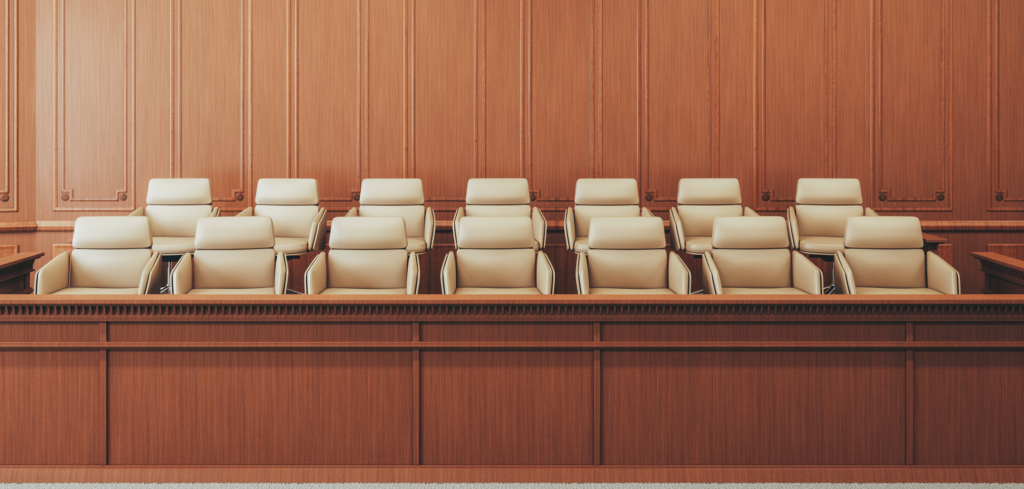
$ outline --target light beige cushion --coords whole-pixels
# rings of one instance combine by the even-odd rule
[[[845,232],[847,219],[851,217],[859,217],[864,215],[863,208],[859,205],[832,205],[828,206],[822,205],[797,205],[795,209],[800,236],[813,236],[842,237]]]
[[[720,275],[723,288],[784,288],[793,286],[792,280],[791,253],[788,249],[716,249],[711,252]]]
[[[583,178],[577,180],[574,201],[575,205],[639,205],[638,185],[635,179],[623,178]]]
[[[666,246],[665,233],[663,219],[656,217],[599,217],[591,220],[588,245],[591,251],[602,249],[607,250],[645,250],[652,249],[661,250]]]
[[[941,295],[942,293],[936,290],[928,288],[886,288],[862,287],[858,285],[857,290],[857,295],[934,295],[936,294]]]
[[[574,243],[574,251],[577,253],[587,253],[589,250],[589,239],[587,236],[577,237]]]
[[[855,205],[859,206],[863,203],[859,179],[827,178],[802,178],[798,180],[795,200],[797,204],[806,205]]]
[[[186,237],[153,237],[153,243],[152,250],[156,252],[160,252],[164,254],[178,254],[191,252],[195,251],[195,239],[193,235]]]
[[[319,212],[319,207],[315,205],[257,205],[254,209],[254,216],[271,218],[273,222],[273,229],[276,236],[299,238],[308,240],[313,222]]]
[[[407,289],[404,287],[401,288],[391,289],[375,289],[371,288],[363,289],[341,288],[327,288],[319,294],[334,295],[370,295],[375,294],[398,295],[403,295],[407,294]]]
[[[532,221],[527,217],[504,217],[500,218],[464,217],[459,222],[458,242],[459,249],[501,249],[528,248],[532,250],[534,243]]]
[[[833,254],[844,249],[843,239],[838,237],[808,236],[800,238],[800,250],[810,253],[827,254]]]
[[[845,231],[845,247],[850,248],[881,249],[922,249],[924,245],[919,218],[909,216],[881,216],[879,217],[852,217],[847,220]]]
[[[391,179],[383,178],[367,178],[362,181],[359,200],[361,206],[373,205],[378,206],[390,206],[417,205],[421,206],[425,203],[422,181],[417,178]]]
[[[316,179],[304,179],[294,178],[290,179],[272,178],[263,178],[258,180],[255,201],[257,205],[315,206],[319,206],[319,198],[318,185]]]
[[[152,254],[150,250],[145,248],[137,249],[123,249],[109,250],[80,248],[72,251],[70,258],[70,287],[99,288],[133,288],[131,294],[137,294],[142,274]]]
[[[426,245],[424,237],[409,237],[408,240],[408,244],[406,250],[409,253],[421,253],[426,251]]]
[[[330,246],[333,250],[342,249],[356,250],[405,249],[407,245],[405,222],[400,217],[337,217],[332,222],[332,230],[330,242]]]
[[[617,294],[630,295],[672,295],[676,294],[672,290],[667,288],[645,289],[613,288],[589,288],[589,294],[594,295],[613,295]]]
[[[406,236],[423,238],[424,232],[425,207],[421,204],[417,205],[361,205],[358,213],[360,217],[396,217],[404,219]],[[332,235],[334,230],[332,222]]]
[[[690,253],[701,253],[709,251],[713,249],[711,236],[704,237],[686,238],[685,241],[685,250]]]
[[[152,245],[149,223],[145,217],[113,216],[89,216],[76,219],[72,243],[73,247],[77,249],[85,248],[94,249],[127,249],[148,248]]]
[[[589,236],[590,225],[593,218],[600,217],[639,217],[641,211],[639,205],[575,205],[574,210],[577,239]]]
[[[513,205],[530,204],[530,197],[528,181],[524,178],[472,178],[467,181],[466,205]]]
[[[723,295],[727,295],[731,294],[738,295],[807,295],[807,293],[796,288],[787,287],[777,288],[737,288],[723,287],[722,292]]]
[[[454,293],[458,295],[501,295],[505,294],[516,295],[523,295],[540,294],[539,288],[534,287],[512,288],[494,288],[472,287],[458,287]]]
[[[274,287],[262,287],[260,288],[244,288],[222,289],[192,289],[186,294],[195,295],[271,295],[275,294]]]
[[[273,221],[268,217],[219,217],[217,218],[203,218],[198,221],[196,232],[195,245],[198,250],[242,250],[260,248],[272,249],[275,245]],[[197,285],[196,288],[208,288]]]
[[[328,288],[369,289],[394,289],[401,288],[405,292],[409,257],[403,246],[399,249],[332,249],[328,254]]]
[[[763,216],[761,217],[722,217],[715,219],[712,240],[713,248],[718,249],[789,249],[789,237],[785,219],[777,216]]]
[[[844,253],[851,270],[858,295],[864,287],[901,288],[927,288],[925,271],[926,267],[925,251],[918,249],[847,249]]]
[[[288,254],[305,253],[308,247],[308,238],[282,237],[275,237],[275,244],[273,249],[279,252],[283,252]]]
[[[536,288],[536,273],[535,266],[536,254],[531,248],[521,249],[464,249],[460,248],[456,254],[456,280],[457,288]]]
[[[150,205],[186,205],[203,204],[208,205],[212,204],[212,195],[209,180],[205,178],[154,178],[149,181],[146,203]]]
[[[611,250],[591,248],[587,255],[587,259],[589,267],[589,283],[591,288],[619,288],[644,289],[667,288],[667,271],[668,261],[667,252],[662,249],[630,250]]]
[[[87,288],[83,287],[73,288],[67,288],[56,291],[51,294],[56,295],[136,295],[139,291],[137,284],[135,287],[127,288]]]
[[[465,215],[472,217],[530,217],[531,213],[531,207],[527,204],[522,205],[467,205],[465,208]]]
[[[239,289],[270,288],[270,294],[274,293],[275,264],[276,254],[272,248],[262,249],[198,249],[193,256],[193,289]],[[238,218],[242,219],[256,219],[254,218]],[[221,220],[230,218],[216,218]]]
[[[682,225],[684,235],[687,239],[691,237],[711,237],[713,232],[713,227],[715,219],[719,217],[743,217],[743,207],[740,205],[679,205],[677,209]]]
[[[732,178],[692,178],[690,179],[681,179],[678,184],[677,202],[680,206],[687,205],[703,206],[708,205],[740,205],[742,201],[740,186],[738,179]]]
[[[194,237],[199,219],[211,217],[212,207],[208,205],[150,205],[146,207],[144,213],[149,220],[153,236],[170,237]]]

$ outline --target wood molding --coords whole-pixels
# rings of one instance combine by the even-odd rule
[[[2,5],[4,13],[4,32],[6,37],[3,44],[4,78],[4,92],[6,99],[3,116],[5,121],[3,170],[0,174],[0,212],[17,212],[19,208],[19,195],[18,120],[18,71],[19,64],[18,49],[18,0],[5,0]]]
[[[1002,138],[1000,133],[1002,125],[1000,115],[1004,109],[1000,104],[1002,97],[1001,88],[1005,85],[1000,76],[1001,70],[1009,71],[1013,81],[1021,82],[1019,71],[1010,66],[1003,67],[1000,56],[1002,12],[1003,2],[999,0],[988,0],[987,5],[988,11],[989,47],[987,68],[990,82],[987,87],[989,99],[988,113],[989,119],[989,150],[987,164],[989,175],[988,211],[993,212],[1024,211],[1024,187],[1020,186],[1019,178],[1004,178],[1003,174],[1012,171],[1017,162],[1008,161],[1005,169],[1001,156],[1001,145],[1004,140],[1012,144],[1020,144],[1020,132]],[[1015,108],[1006,107],[1006,111],[1012,113],[1020,110],[1020,86],[1010,86],[1010,95],[1008,103],[1015,103]],[[1009,34],[1019,36],[1022,26],[1016,24],[1013,28],[1006,30]],[[1010,8],[1021,8],[1014,2],[1010,2],[1005,5]],[[1014,15],[1006,15],[1007,20],[1016,19]],[[1017,44],[1010,42],[1011,47]]]
[[[1011,231],[1015,232],[1024,231],[1024,221],[1017,221],[1008,220],[1004,221],[921,221],[922,230],[928,232],[982,232]]]

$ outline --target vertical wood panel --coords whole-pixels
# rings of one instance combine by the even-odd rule
[[[599,138],[599,152],[600,158],[596,176],[607,178],[633,178],[640,181],[640,110],[640,63],[641,9],[644,2],[636,0],[601,0],[599,49],[600,59],[599,126],[596,132]]]
[[[527,0],[481,0],[484,17],[484,44],[483,48],[484,78],[482,94],[484,101],[482,144],[484,148],[484,157],[480,164],[480,176],[492,178],[526,178],[524,149],[525,141],[525,103],[525,62],[528,55],[524,29],[524,12]]]
[[[752,171],[756,163],[756,156],[753,136],[756,130],[754,68],[756,61],[754,46],[756,38],[755,11],[756,3],[752,0],[718,0],[720,34],[718,38],[718,64],[720,76],[718,80],[719,119],[720,177],[739,178],[745,202],[750,203],[756,189]]]
[[[989,0],[989,18],[991,34],[989,60],[991,83],[991,149],[989,210],[1024,210],[1024,167],[1021,163],[1024,158],[1024,69],[1020,62],[1024,54],[1024,3],[1013,1]]]
[[[4,34],[0,44],[0,49],[3,53],[3,76],[2,83],[4,96],[0,103],[4,120],[3,140],[0,146],[3,152],[3,164],[0,176],[0,212],[18,212],[18,171],[19,167],[18,152],[18,46],[18,0],[6,0],[0,4],[0,23],[3,27]]]
[[[407,99],[407,46],[404,40],[407,35],[409,0],[369,0],[368,5],[367,48],[368,52],[367,77],[367,178],[400,178],[408,176],[406,145],[408,126]]]
[[[834,31],[832,59],[833,69],[832,81],[834,94],[832,119],[834,144],[833,149],[835,177],[846,178],[858,178],[861,182],[863,195],[871,197],[872,126],[872,6],[870,1],[853,1],[833,0],[834,6],[833,24]]]
[[[176,154],[177,150],[174,146],[174,119],[177,111],[175,89],[177,76],[175,68],[177,7],[177,1],[159,2],[136,2],[136,27],[135,46],[136,56],[134,93],[136,114],[135,123],[136,186],[139,194],[136,200],[136,206],[144,206],[150,178],[166,178],[175,176]]]

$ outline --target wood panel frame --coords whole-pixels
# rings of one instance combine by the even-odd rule
[[[987,0],[989,35],[988,39],[989,49],[987,62],[989,82],[987,89],[989,102],[988,110],[989,122],[989,151],[987,164],[989,175],[988,212],[1018,212],[1024,209],[1024,195],[1015,195],[1014,191],[1007,189],[1007,182],[1002,181],[1001,172],[1003,162],[1000,158],[1000,104],[1000,60],[999,56],[1000,34],[1000,10],[1001,0]]]
[[[4,33],[4,51],[3,55],[4,69],[4,94],[7,101],[4,115],[4,134],[6,149],[3,159],[3,170],[0,174],[0,212],[19,212],[19,202],[18,113],[18,69],[19,63],[18,52],[18,0],[5,0],[0,8],[4,9],[5,14]]]

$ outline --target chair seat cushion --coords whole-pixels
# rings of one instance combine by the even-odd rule
[[[319,294],[324,295],[347,295],[345,294],[352,295],[362,294],[371,295],[380,295],[384,294],[389,295],[405,295],[407,292],[407,288],[382,289],[350,288],[327,288]]]
[[[856,295],[930,295],[941,294],[941,292],[928,288],[889,288],[867,287],[856,287]]]
[[[288,254],[297,253],[305,253],[307,250],[308,238],[282,237],[275,237],[274,252],[283,252]]]
[[[53,292],[54,295],[90,295],[94,294],[113,295],[138,295],[139,287],[127,288],[102,288],[80,287],[70,287]]]
[[[592,295],[613,295],[617,294],[630,295],[668,295],[675,294],[671,289],[663,288],[630,289],[618,288],[591,288],[588,292]]]
[[[240,295],[259,294],[274,295],[275,291],[273,287],[267,287],[263,288],[254,288],[232,289],[193,289],[188,292],[188,294],[199,295],[223,295],[236,294]]]
[[[806,295],[807,293],[799,289],[790,287],[783,288],[722,288],[722,294],[727,295],[731,294],[746,295]]]
[[[577,253],[581,253],[586,254],[589,250],[589,237],[583,236],[581,237],[577,237],[574,244],[574,251]]]
[[[154,237],[152,238],[153,242],[152,249],[155,252],[160,252],[164,254],[175,254],[195,252],[195,237]]]
[[[800,250],[805,252],[812,253],[833,254],[838,251],[844,251],[844,237],[833,237],[809,236],[800,238]]]
[[[709,252],[713,250],[711,237],[694,237],[685,239],[685,250],[689,253],[701,254],[705,252]]]
[[[426,246],[424,237],[407,237],[407,245],[406,249],[407,253],[422,253],[426,251]]]
[[[475,295],[492,295],[515,294],[519,295],[540,294],[539,289],[535,287],[521,288],[490,288],[468,287],[457,287],[455,293],[456,294]]]

